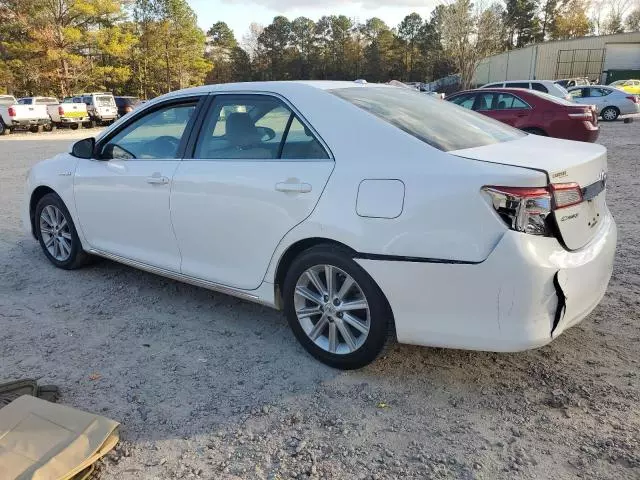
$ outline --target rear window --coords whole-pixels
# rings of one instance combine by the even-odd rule
[[[547,93],[539,92],[536,91],[535,94],[536,95],[548,101],[555,103],[559,105],[568,106],[576,106],[576,103]],[[569,95],[568,91],[566,95]]]
[[[111,96],[107,96],[104,95],[100,96],[96,96],[95,99],[97,105],[103,107],[107,107],[112,106],[115,102],[114,103],[114,98]]]
[[[506,81],[505,86],[509,88],[519,88],[528,89],[531,87],[530,86],[529,82],[507,82]]]
[[[11,105],[16,104],[16,100],[15,97],[11,96],[0,96],[0,105]]]
[[[533,90],[539,91],[544,93],[548,93],[548,89],[541,83],[537,82],[532,82],[532,84],[531,85]]]
[[[526,135],[513,128],[484,116],[430,96],[425,95],[413,90],[394,87],[353,87],[340,89],[330,90],[331,93],[370,113],[428,144],[443,151],[449,151],[477,147],[514,140]]]
[[[56,98],[48,97],[44,97],[42,98],[38,98],[36,102],[36,103],[40,104],[49,105],[55,105],[59,104],[58,100]]]

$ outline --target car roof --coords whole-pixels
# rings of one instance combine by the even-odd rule
[[[366,88],[379,87],[398,88],[389,85],[373,83],[363,83],[347,81],[333,81],[319,80],[299,81],[276,81],[254,82],[243,82],[220,84],[214,84],[180,90],[166,94],[165,97],[174,94],[203,94],[215,92],[242,91],[261,91],[285,94],[289,91],[296,90],[300,88],[313,88],[319,90],[328,90],[344,88]]]

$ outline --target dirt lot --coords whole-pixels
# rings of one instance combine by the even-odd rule
[[[18,219],[25,173],[38,160],[61,151],[87,132],[15,135],[0,141],[0,379],[34,377],[61,386],[63,403],[111,417],[121,422],[122,442],[101,466],[100,479],[239,478],[275,479],[298,478],[353,479],[429,478],[484,479],[538,478],[640,479],[640,120],[633,124],[602,124],[601,142],[609,148],[609,204],[619,224],[618,257],[608,295],[589,318],[545,348],[521,354],[496,354],[398,346],[370,367],[346,374],[326,367],[310,358],[296,342],[279,312],[105,261],[79,271],[66,272],[49,265],[36,242],[22,232]]]

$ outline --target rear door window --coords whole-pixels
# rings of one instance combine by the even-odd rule
[[[530,107],[523,101],[514,95],[501,93],[497,95],[496,104],[496,110],[521,109],[526,109]]]
[[[495,95],[494,93],[479,93],[475,103],[473,109],[477,111],[487,111],[493,109],[493,102]]]
[[[590,97],[601,97],[609,95],[611,92],[610,90],[601,88],[593,88],[593,87],[588,89],[590,92]]]
[[[519,139],[526,134],[500,122],[445,101],[405,88],[377,86],[333,89],[328,91],[335,95],[387,123],[442,151],[449,151],[477,147]]]

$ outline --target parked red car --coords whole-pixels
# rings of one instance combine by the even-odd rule
[[[445,99],[458,105],[478,112],[529,133],[565,139],[589,142],[593,142],[598,138],[599,130],[595,108],[575,103],[540,92],[530,90],[510,88],[483,88],[483,89],[464,91],[450,95]]]

